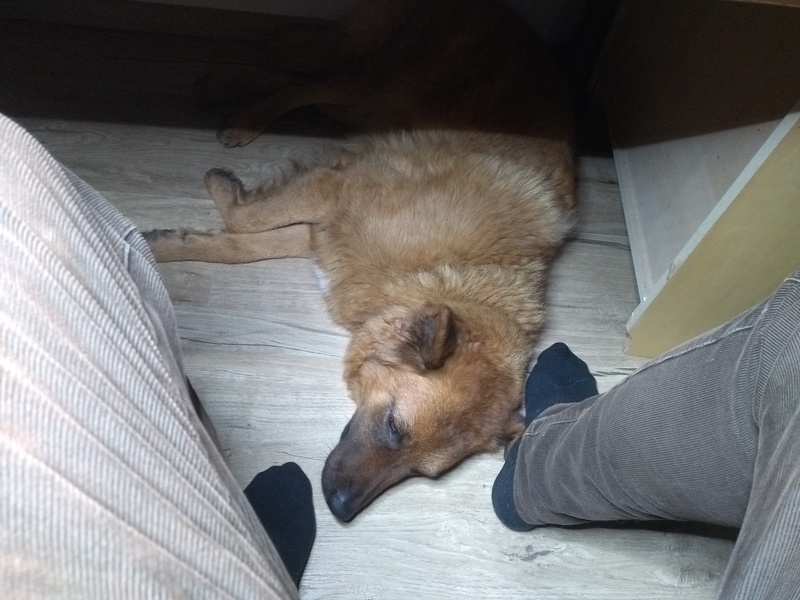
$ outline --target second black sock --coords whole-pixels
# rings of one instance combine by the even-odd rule
[[[525,397],[525,405],[526,411],[525,420],[528,425],[546,409],[556,404],[578,402],[598,394],[596,383],[585,362],[576,356],[565,343],[557,342],[540,354],[526,382]]]
[[[316,524],[313,506],[311,482],[296,463],[290,462],[280,466],[274,466],[258,474],[246,488],[244,492],[268,534],[293,580],[298,587],[309,557],[316,535]]]

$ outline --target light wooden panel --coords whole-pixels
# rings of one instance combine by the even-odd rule
[[[641,300],[649,300],[656,282],[671,268],[670,264],[800,96],[800,11],[791,7],[708,0],[630,0],[623,3],[600,67],[600,80],[608,111]]]
[[[654,287],[651,298],[640,305],[632,315],[628,326],[631,338],[629,351],[636,355],[653,356],[728,320],[772,294],[784,279],[800,266],[800,112],[793,112],[783,120],[701,226],[671,264],[668,272]]]

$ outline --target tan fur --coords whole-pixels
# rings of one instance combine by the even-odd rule
[[[147,236],[157,260],[201,260],[230,263],[291,256],[311,256],[329,283],[324,296],[332,319],[353,335],[345,357],[345,377],[357,410],[323,469],[323,489],[330,508],[340,519],[349,520],[384,489],[411,475],[437,476],[472,454],[493,449],[522,433],[518,410],[534,342],[544,322],[544,294],[548,268],[573,223],[574,183],[571,148],[562,106],[538,98],[537,113],[497,115],[503,97],[511,108],[530,107],[531,82],[509,79],[503,71],[499,81],[485,80],[492,102],[463,105],[456,97],[439,103],[440,127],[434,127],[430,112],[422,109],[419,124],[409,117],[411,129],[360,137],[331,159],[300,172],[284,183],[267,183],[248,191],[232,173],[215,168],[206,176],[206,184],[224,219],[223,233],[151,232]],[[430,90],[404,89],[402,107]],[[523,60],[501,45],[499,60]],[[370,105],[380,94],[366,98],[369,111],[382,114],[382,106]],[[475,121],[474,130],[466,127],[465,115]],[[526,120],[515,134],[511,123]],[[479,22],[486,8],[477,4]],[[463,12],[472,3],[456,3]],[[431,0],[425,6],[450,4]],[[550,89],[541,81],[533,87]]]

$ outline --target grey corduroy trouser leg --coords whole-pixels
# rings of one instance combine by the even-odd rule
[[[519,514],[527,523],[568,525],[596,521],[662,519],[687,520],[742,527],[721,585],[720,598],[771,599],[800,598],[800,270],[787,279],[773,297],[726,324],[648,363],[612,390],[576,404],[553,406],[529,426],[521,441],[514,479],[514,501]]]
[[[176,326],[168,297],[145,243],[133,225],[83,182],[65,171],[38,143],[14,123],[0,115],[0,598],[294,598],[298,594],[273,546],[192,407],[183,374]]]

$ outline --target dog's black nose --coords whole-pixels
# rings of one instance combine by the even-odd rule
[[[356,515],[357,510],[354,504],[354,496],[345,490],[340,489],[336,489],[326,496],[326,501],[331,511],[338,520],[345,522],[350,521]]]

